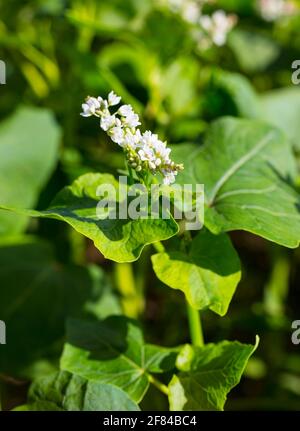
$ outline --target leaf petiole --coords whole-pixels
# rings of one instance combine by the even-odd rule
[[[158,253],[163,253],[165,252],[165,248],[161,241],[157,241],[153,243],[153,245],[155,249]]]
[[[159,381],[152,375],[147,373],[147,375],[149,382],[155,386],[159,391],[168,396],[169,394],[169,390],[167,386]]]
[[[197,309],[193,308],[188,302],[186,303],[187,307],[187,312],[190,331],[191,340],[193,345],[196,346],[200,347],[204,346],[204,340],[201,321],[200,317],[200,313]]]

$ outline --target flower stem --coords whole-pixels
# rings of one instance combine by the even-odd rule
[[[154,385],[159,391],[168,396],[169,394],[169,390],[167,386],[156,379],[153,375],[149,374],[147,374],[148,379],[150,383]]]
[[[188,303],[186,303],[187,307],[187,312],[189,325],[191,340],[193,345],[196,346],[200,347],[204,345],[204,340],[201,322],[200,316],[200,312],[194,308]]]
[[[132,185],[134,183],[133,176],[133,172],[131,167],[128,162],[126,162],[127,170],[128,170],[129,180],[129,185]]]

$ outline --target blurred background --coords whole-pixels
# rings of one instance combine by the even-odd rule
[[[208,123],[223,115],[261,119],[280,127],[287,135],[297,155],[300,149],[300,85],[292,85],[292,62],[300,57],[300,2],[239,0],[202,1],[164,0],[64,0],[12,0],[0,3],[0,59],[6,63],[6,84],[0,86],[0,202],[11,206],[45,209],[60,189],[85,172],[116,172],[124,167],[122,153],[93,122],[79,117],[85,96],[106,96],[112,89],[140,115],[144,128],[155,131],[170,143],[194,142],[201,145]],[[0,212],[0,319],[6,322],[10,343],[0,347],[0,384],[2,409],[7,410],[24,402],[30,382],[36,377],[53,371],[57,366],[63,341],[65,320],[70,315],[91,315],[105,317],[110,314],[124,313],[141,321],[148,341],[171,347],[189,340],[185,308],[181,294],[162,285],[155,276],[149,261],[150,250],[146,248],[139,262],[132,264],[115,264],[105,259],[88,240],[58,221],[29,219]],[[242,262],[243,276],[227,315],[221,318],[209,312],[202,313],[206,342],[231,338],[252,343],[256,333],[261,337],[260,347],[250,361],[241,384],[231,392],[226,410],[300,410],[300,347],[291,343],[291,322],[300,318],[300,250],[288,250],[244,232],[235,232],[231,236]],[[151,389],[143,402],[142,408],[167,409],[166,402],[155,389]],[[200,13],[211,18],[199,21]],[[214,15],[219,9],[225,12]]]

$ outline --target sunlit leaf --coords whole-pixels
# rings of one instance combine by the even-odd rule
[[[186,169],[178,175],[178,183],[204,184],[206,208],[205,213],[205,224],[210,231],[216,234],[226,231],[239,230],[245,230],[282,245],[293,248],[298,246],[300,237],[299,195],[292,186],[296,171],[294,158],[288,141],[280,130],[254,120],[244,120],[226,117],[216,121],[210,127],[206,137],[205,144],[201,147],[195,145],[193,151],[191,145],[174,147],[173,152],[177,160],[185,163]]]
[[[178,225],[170,215],[170,219],[156,219],[151,217],[134,219],[127,218],[121,219],[117,216],[113,219],[106,218],[104,219],[99,218],[97,214],[97,205],[101,198],[96,194],[99,186],[109,184],[116,188],[118,184],[112,175],[106,174],[87,174],[80,177],[70,186],[66,187],[60,192],[52,203],[49,209],[42,211],[21,211],[22,213],[33,216],[53,218],[64,221],[71,225],[77,231],[94,241],[95,245],[102,253],[107,258],[119,262],[127,262],[136,260],[140,255],[143,248],[148,244],[158,241],[168,239],[177,233],[178,229]]]
[[[160,253],[152,256],[153,267],[158,278],[170,287],[183,291],[187,299],[194,308],[198,309],[209,308],[221,315],[225,314],[241,275],[240,268],[239,259],[226,234],[215,236],[206,230],[202,230],[187,246],[186,253],[179,251],[175,251]]]
[[[145,344],[141,330],[134,321],[121,316],[112,316],[102,321],[94,322],[75,320],[70,320],[67,329],[67,340],[61,360],[61,368],[92,381],[112,384],[126,391],[134,401],[139,402],[145,394],[149,385],[149,373],[160,373],[173,369],[177,353],[176,349],[171,349]]]
[[[258,337],[255,345],[243,344],[235,342],[224,341],[218,344],[209,344],[200,348],[193,348],[189,345],[184,347],[177,359],[177,364],[183,371],[173,377],[169,385],[170,395],[169,393],[170,410],[223,410],[227,395],[233,387],[237,385],[247,364],[249,358],[257,348],[258,342]]]

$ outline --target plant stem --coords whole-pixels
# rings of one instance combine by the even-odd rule
[[[284,250],[277,246],[273,245],[270,247],[270,251],[272,262],[271,276],[265,287],[264,292],[264,307],[268,314],[274,316],[274,317],[283,316],[284,314],[285,305],[289,287],[289,281],[291,270],[291,264],[288,256]]]
[[[168,396],[169,394],[169,390],[167,386],[159,381],[150,374],[147,374],[148,379],[150,383],[154,385],[159,391]]]
[[[191,305],[187,303],[187,311],[189,326],[191,339],[192,343],[194,346],[198,346],[200,347],[204,345],[204,340],[200,316],[200,312],[192,307]]]
[[[165,252],[165,248],[163,244],[159,241],[155,242],[154,241],[153,245],[156,250],[158,253],[162,253]]]
[[[86,241],[85,237],[73,229],[69,229],[69,238],[71,247],[71,251],[72,261],[77,264],[80,265],[85,265],[86,263]]]
[[[129,185],[132,185],[134,183],[133,176],[133,172],[131,166],[130,167],[129,163],[126,162],[126,164],[129,176]]]
[[[133,264],[127,263],[115,263],[115,274],[116,284],[118,289],[122,296],[122,304],[125,315],[132,318],[138,318],[139,315],[142,309],[142,304],[141,299],[139,293],[136,288],[132,265]]]

